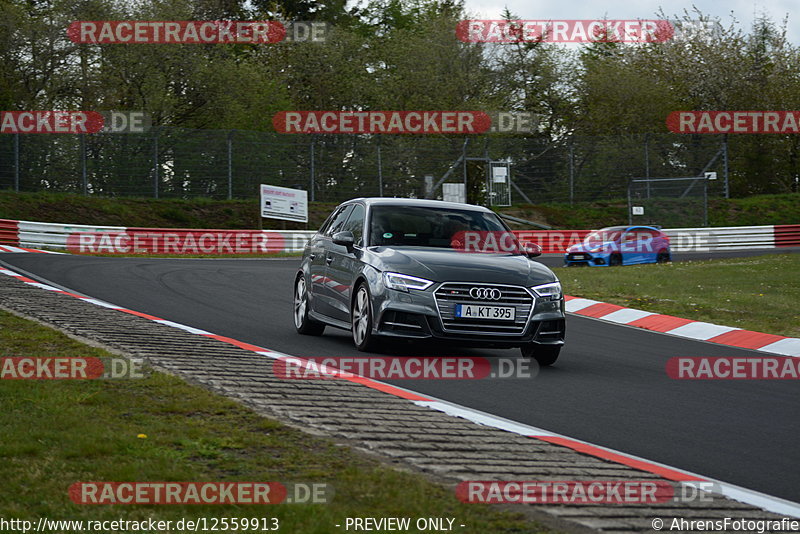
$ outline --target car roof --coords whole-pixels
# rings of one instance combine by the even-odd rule
[[[611,227],[605,227],[598,230],[596,231],[624,231],[631,227],[629,226],[613,226]]]
[[[645,228],[658,231],[660,232],[661,230],[655,227],[644,225],[629,225],[625,226],[618,226],[606,227],[597,231],[626,231],[633,228]]]
[[[384,197],[367,197],[353,199],[343,203],[346,204],[357,202],[361,202],[369,206],[383,205],[398,206],[427,207],[478,211],[491,212],[487,207],[461,203],[424,199]]]

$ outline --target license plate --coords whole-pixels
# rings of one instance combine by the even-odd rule
[[[455,317],[467,319],[507,320],[515,320],[515,307],[510,307],[471,305],[457,304],[455,307]]]

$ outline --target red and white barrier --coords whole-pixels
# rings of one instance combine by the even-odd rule
[[[232,230],[140,228],[134,227],[78,225],[21,221],[0,220],[0,251],[11,252],[25,252],[24,247],[57,249],[77,253],[136,254],[228,254],[233,255],[290,252],[301,251],[314,231]]]
[[[800,225],[776,225],[774,228],[774,233],[775,247],[800,247]]]
[[[56,249],[80,253],[134,254],[257,254],[301,251],[315,231],[239,230],[138,228],[131,227],[75,225],[0,219],[0,251],[20,251],[26,247]],[[670,237],[672,252],[708,252],[789,247],[800,247],[800,224],[794,225],[772,225],[740,227],[688,228],[667,229],[662,230]],[[583,241],[591,230],[524,230],[514,232],[522,242],[534,242],[540,245],[544,253],[561,254],[569,246]]]
[[[566,310],[571,313],[615,323],[691,339],[788,356],[800,357],[800,339],[752,331],[635,309],[585,298],[566,296]]]
[[[19,222],[15,220],[0,219],[0,245],[18,245],[19,241],[18,226]]]

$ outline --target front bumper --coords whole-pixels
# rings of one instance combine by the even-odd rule
[[[564,258],[565,266],[575,266],[579,265],[597,267],[604,267],[609,265],[609,260],[610,254],[582,252],[576,253],[566,253]]]
[[[376,317],[374,334],[387,337],[414,339],[435,339],[465,345],[487,347],[517,347],[533,343],[537,344],[560,345],[564,343],[565,329],[565,312],[563,296],[555,301],[534,296],[530,291],[531,305],[526,309],[523,304],[517,305],[520,310],[528,312],[516,323],[503,323],[508,331],[497,332],[499,323],[486,323],[486,329],[479,324],[464,322],[470,331],[463,331],[453,327],[460,325],[452,320],[443,320],[442,314],[452,303],[436,299],[435,292],[445,284],[436,284],[427,290],[404,292],[386,289],[377,298],[374,307]],[[488,305],[506,305],[490,302],[484,302]]]

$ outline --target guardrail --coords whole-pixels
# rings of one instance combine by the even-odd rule
[[[138,254],[229,254],[233,255],[290,252],[300,251],[314,231],[187,229],[174,229],[79,225],[22,221],[13,221],[17,225],[16,242],[6,240],[5,244],[36,248],[48,248],[80,253]]]
[[[146,228],[48,223],[0,219],[0,245],[55,249],[78,253],[141,254],[255,254],[301,251],[314,231],[189,229]],[[674,252],[708,251],[712,252],[751,249],[769,249],[781,247],[800,247],[800,225],[793,225],[665,229]],[[590,230],[525,230],[513,232],[522,240],[539,243],[545,253],[563,253],[567,246],[583,241]]]
[[[775,226],[731,227],[691,228],[666,229],[662,230],[670,239],[671,247],[673,252],[708,251],[719,251],[757,249],[771,249],[776,247],[775,240]]]

